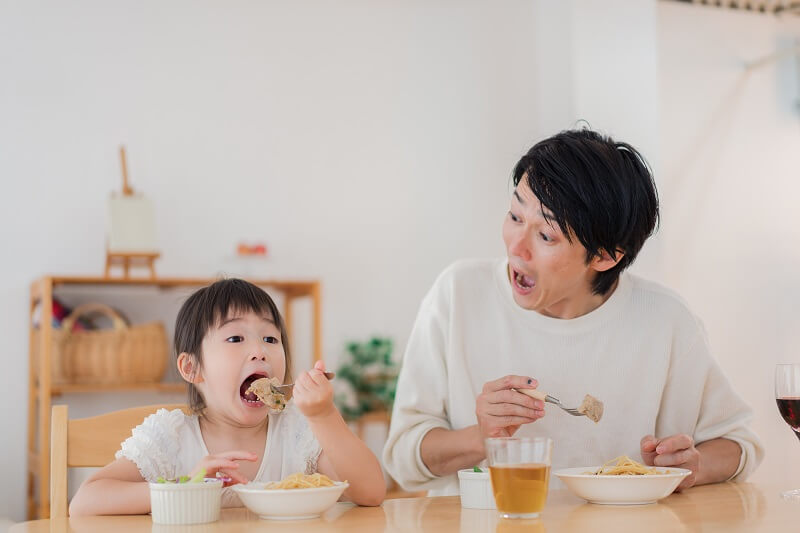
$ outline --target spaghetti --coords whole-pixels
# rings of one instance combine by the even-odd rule
[[[284,489],[300,489],[315,488],[333,486],[335,482],[324,474],[316,473],[309,475],[298,473],[290,475],[278,482],[271,482],[266,484],[264,488],[269,490]]]
[[[638,462],[625,455],[622,455],[605,463],[596,471],[587,473],[594,475],[657,475],[670,473],[670,470],[661,471]]]

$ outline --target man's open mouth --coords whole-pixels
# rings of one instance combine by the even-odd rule
[[[515,284],[519,287],[523,289],[529,289],[535,287],[535,281],[532,277],[524,275],[524,274],[512,268],[513,278]]]
[[[240,396],[248,405],[259,406],[263,404],[253,391],[248,392],[250,385],[256,380],[261,378],[268,377],[266,373],[255,373],[250,375],[244,380],[240,386]]]

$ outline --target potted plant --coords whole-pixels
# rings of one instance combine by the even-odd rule
[[[393,341],[387,338],[374,337],[365,342],[350,342],[346,345],[347,355],[337,371],[335,403],[346,420],[355,420],[367,413],[379,411],[390,413],[395,396],[398,368],[392,359]]]

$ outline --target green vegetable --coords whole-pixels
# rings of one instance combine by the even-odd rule
[[[483,471],[480,467],[474,466],[473,468],[473,472],[482,473]]]
[[[156,479],[156,483],[203,483],[206,473],[206,469],[201,469],[198,473],[191,477],[187,475],[183,475],[175,479],[166,479],[160,476]]]
[[[202,469],[192,477],[188,482],[192,483],[196,483],[203,482],[206,474],[206,469]]]

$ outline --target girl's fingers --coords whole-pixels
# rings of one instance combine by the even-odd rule
[[[258,459],[258,456],[255,454],[247,451],[239,450],[232,451],[216,454],[211,457],[216,457],[228,459],[233,460],[241,460],[254,461]]]
[[[230,469],[235,470],[239,468],[239,464],[233,461],[225,459],[212,459],[204,461],[201,465],[201,468],[205,468],[207,474],[215,473],[220,470],[226,469]]]
[[[232,483],[228,485],[236,483],[247,484],[249,481],[245,476],[240,473],[236,472],[227,472],[222,472],[232,479]]]

